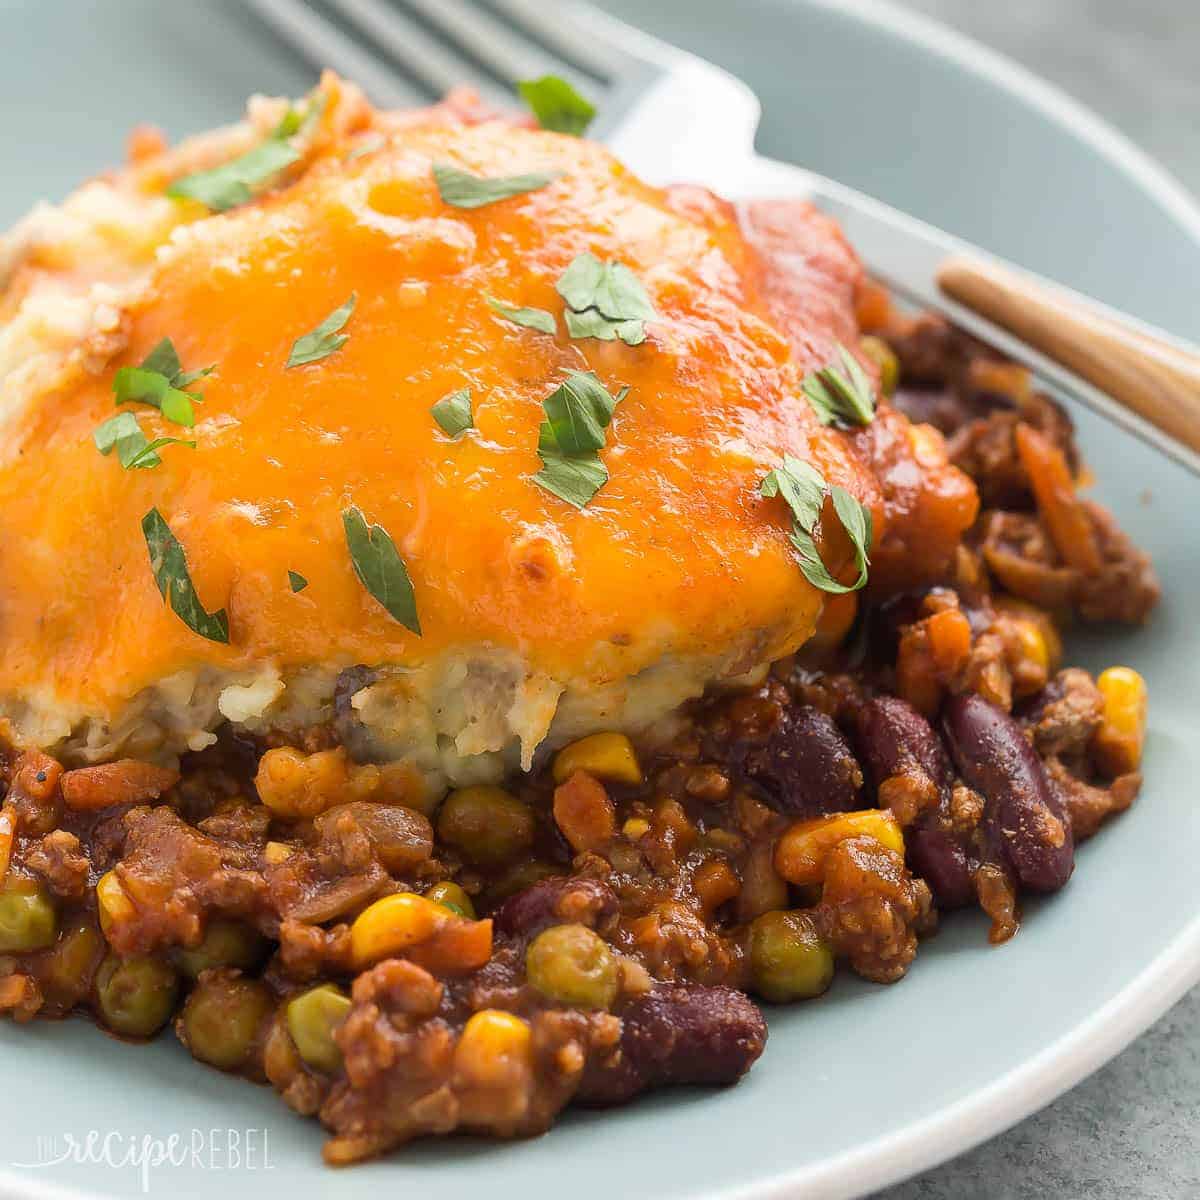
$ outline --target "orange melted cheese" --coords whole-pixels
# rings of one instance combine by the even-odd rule
[[[782,503],[757,497],[761,476],[790,452],[872,502],[875,484],[839,435],[819,427],[798,388],[807,367],[770,321],[749,250],[728,208],[679,203],[636,180],[602,149],[580,140],[492,123],[468,128],[431,120],[393,133],[384,147],[347,162],[348,142],[331,147],[292,185],[242,208],[193,222],[166,251],[129,318],[129,348],[102,373],[65,392],[38,397],[8,428],[0,456],[0,694],[42,693],[98,714],[112,714],[144,687],[182,668],[423,663],[452,648],[490,646],[516,649],[534,670],[584,686],[628,677],[668,656],[702,656],[743,645],[741,669],[791,651],[813,632],[823,601],[797,569]],[[138,363],[163,336],[172,338],[186,369],[218,365],[201,389],[196,451],[168,446],[158,469],[126,471],[94,449],[92,431],[114,412],[111,384],[116,366]],[[569,370],[593,370],[612,392],[627,386],[601,453],[611,479],[582,512],[533,484],[542,402]],[[642,280],[659,314],[640,347],[566,338],[554,282],[583,250],[626,263]],[[390,532],[412,576],[423,636],[411,635],[364,590],[352,571],[340,514],[352,504]],[[198,638],[161,601],[139,524],[156,505],[183,546],[202,603],[229,611],[229,646]],[[442,203],[430,172],[436,160],[488,176],[550,170],[562,175],[546,188],[467,212]],[[356,293],[345,346],[320,362],[287,370],[291,344]],[[440,397],[470,387],[476,428],[456,442],[442,434],[429,412]],[[487,296],[556,313],[560,332],[552,337],[508,323],[488,309]],[[147,437],[184,433],[144,406],[134,406]],[[310,580],[299,595],[288,588],[289,569]],[[828,348],[827,330],[812,329],[811,344]]]

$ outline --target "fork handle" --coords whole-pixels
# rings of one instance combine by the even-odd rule
[[[952,299],[997,324],[1077,374],[1175,439],[1200,453],[1200,355],[1155,337],[1091,305],[1083,298],[1003,266],[970,257],[954,257],[946,260],[938,270],[938,285]]]

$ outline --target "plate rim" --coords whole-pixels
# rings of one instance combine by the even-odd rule
[[[802,1193],[806,1200],[850,1200],[916,1175],[964,1153],[1044,1107],[1117,1055],[1159,1018],[1190,988],[1200,982],[1200,912],[1149,964],[1088,1019],[986,1087],[916,1121],[823,1162],[780,1171],[767,1178],[709,1193],[708,1200],[792,1200]],[[790,4],[820,8],[876,28],[986,80],[1085,143],[1152,197],[1179,226],[1182,234],[1200,245],[1200,203],[1169,170],[1082,102],[1006,55],[932,17],[901,7],[894,0],[786,0]],[[9,1168],[0,1168],[0,1200],[95,1200],[96,1193],[32,1177]]]

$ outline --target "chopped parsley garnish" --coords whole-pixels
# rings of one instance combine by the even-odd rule
[[[630,346],[642,345],[646,337],[642,320],[614,321],[592,308],[579,313],[569,307],[564,314],[569,336],[574,339],[593,338],[606,341],[611,341],[618,338]]]
[[[380,525],[368,525],[363,513],[356,507],[350,507],[342,513],[346,539],[355,573],[366,590],[400,623],[420,637],[421,632],[412,585],[406,567],[389,534]]]
[[[115,404],[144,403],[159,409],[165,419],[189,428],[195,425],[194,403],[202,401],[202,394],[184,390],[196,381],[212,372],[215,365],[189,372],[184,372],[170,337],[159,342],[138,367],[122,367],[116,371],[113,381]]]
[[[563,383],[542,402],[547,420],[540,425],[538,453],[543,463],[542,469],[533,477],[535,482],[559,498],[579,509],[586,506],[610,476],[597,452],[606,445],[606,432],[616,406],[625,395],[625,390],[613,397],[593,373],[571,372]]]
[[[269,182],[281,171],[302,157],[301,152],[292,143],[294,138],[306,135],[319,119],[325,108],[327,97],[320,93],[303,105],[291,105],[267,139],[243,154],[220,166],[186,175],[172,182],[165,191],[169,197],[196,200],[215,212],[223,212],[252,200],[255,189]]]
[[[545,75],[538,79],[519,82],[517,86],[519,93],[543,129],[579,136],[585,133],[596,114],[596,108],[567,81],[555,75]]]
[[[559,172],[547,172],[501,177],[481,177],[443,163],[435,163],[432,169],[441,200],[452,206],[465,209],[474,209],[522,194],[541,189],[559,177]]]
[[[156,507],[152,508],[143,518],[141,524],[149,554],[152,571],[162,598],[193,632],[209,640],[224,644],[229,643],[229,628],[226,610],[222,609],[209,613],[200,602],[189,574],[183,548]]]
[[[272,133],[272,138],[279,140],[306,135],[319,120],[327,104],[327,96],[324,92],[313,96],[304,105],[291,104]]]
[[[630,268],[619,262],[602,262],[590,252],[584,252],[573,260],[556,283],[556,288],[568,306],[565,316],[569,335],[576,338],[592,337],[608,341],[618,338],[631,346],[639,345],[645,340],[644,321],[658,317],[643,286]]]
[[[866,585],[873,534],[871,511],[845,489],[837,485],[830,486],[812,466],[791,456],[785,456],[782,466],[769,471],[760,484],[760,493],[764,498],[783,497],[793,515],[793,527],[789,536],[798,553],[801,571],[813,586],[828,593],[840,594],[858,590]],[[817,550],[814,536],[828,490],[834,509],[852,544],[859,575],[852,585],[841,584],[830,575]]]
[[[290,368],[318,361],[333,353],[346,343],[349,335],[340,333],[355,308],[357,297],[352,293],[349,299],[336,309],[310,332],[300,337],[294,343],[285,367]]]
[[[813,410],[822,424],[868,425],[872,420],[875,412],[875,399],[870,379],[854,355],[840,342],[837,347],[843,369],[829,365],[807,375],[802,384],[802,389]]]
[[[289,569],[287,573],[290,587],[293,593],[298,593],[307,588],[309,582],[306,577],[296,571]]]
[[[162,461],[157,451],[168,445],[181,445],[195,449],[196,442],[170,437],[161,437],[149,442],[143,433],[135,415],[128,411],[123,411],[101,423],[93,433],[94,443],[101,454],[106,456],[116,449],[118,461],[124,469],[148,469],[158,466]]]
[[[435,421],[449,437],[456,438],[473,426],[473,418],[469,388],[462,388],[447,395],[433,405],[431,411]]]
[[[548,311],[533,307],[522,307],[510,305],[487,295],[486,302],[492,310],[505,319],[519,325],[552,335],[556,333],[557,328],[554,316]]]
[[[252,200],[254,189],[266,183],[301,157],[301,153],[286,140],[273,136],[240,156],[218,167],[184,176],[171,183],[165,191],[172,198],[197,200],[214,212],[224,212]]]

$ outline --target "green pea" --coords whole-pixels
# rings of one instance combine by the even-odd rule
[[[824,992],[833,980],[834,964],[831,949],[818,935],[810,917],[803,911],[776,910],[761,915],[752,922],[749,933],[749,953],[752,984],[755,991],[769,1002],[780,1003],[814,997]]]
[[[493,865],[509,861],[528,849],[533,844],[535,828],[534,817],[529,807],[501,788],[490,786],[473,786],[451,792],[443,804],[438,818],[437,831],[441,840],[459,850],[470,862],[481,865]]]
[[[486,893],[488,904],[493,905],[545,878],[561,875],[564,868],[533,859],[529,859],[518,863],[502,872],[499,876],[491,880]]]
[[[526,953],[526,972],[530,984],[549,998],[570,1006],[594,1009],[608,1009],[615,1000],[619,989],[619,970],[617,960],[608,945],[595,932],[580,924],[565,924],[546,929],[531,943]]]
[[[45,889],[35,880],[10,875],[0,890],[0,953],[27,952],[46,948],[54,944],[58,926],[56,910]]]
[[[268,988],[258,981],[213,972],[197,983],[184,1005],[180,1030],[182,1039],[194,1057],[223,1070],[234,1070],[246,1064],[254,1047],[259,1028],[274,1008],[274,1000]]]
[[[96,980],[96,998],[100,1017],[112,1031],[126,1036],[148,1038],[158,1032],[169,1020],[174,1010],[179,988],[178,974],[166,960],[146,956],[121,960],[111,955],[101,966]]]
[[[208,922],[202,941],[193,948],[176,948],[172,954],[172,960],[182,973],[190,979],[196,980],[203,970],[227,966],[249,971],[257,967],[265,956],[267,941],[249,926],[235,921],[215,919]]]
[[[434,885],[425,893],[426,898],[451,910],[460,916],[472,920],[476,919],[476,912],[470,896],[457,884],[451,881],[444,881]]]
[[[99,930],[89,922],[64,930],[45,961],[41,980],[47,999],[69,1008],[88,994],[97,963],[102,959],[105,948],[105,942]]]
[[[869,335],[860,339],[860,348],[865,355],[876,363],[880,371],[880,390],[885,397],[891,397],[895,392],[899,379],[899,364],[896,356],[888,344],[879,337]]]
[[[303,1061],[315,1069],[332,1074],[342,1067],[342,1054],[333,1037],[334,1032],[344,1021],[352,1006],[352,1000],[333,984],[322,984],[292,999],[285,1008],[288,1031]]]

